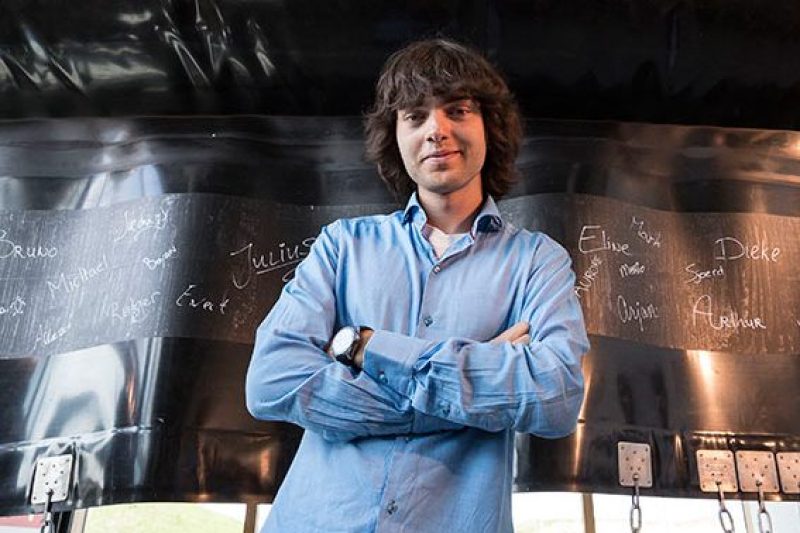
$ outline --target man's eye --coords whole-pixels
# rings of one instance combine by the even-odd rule
[[[467,107],[457,107],[450,110],[450,114],[453,116],[458,117],[463,117],[467,115],[471,112],[471,109]]]
[[[423,119],[423,115],[421,113],[417,112],[409,112],[411,113],[406,113],[404,116],[404,120],[412,122],[418,122],[422,120]]]

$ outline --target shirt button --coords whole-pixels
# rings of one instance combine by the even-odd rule
[[[378,379],[384,384],[388,382],[388,380],[384,372],[382,371],[380,371],[378,375]]]
[[[397,505],[396,503],[393,499],[387,506],[386,510],[389,515],[393,514],[397,509]]]
[[[444,416],[448,416],[450,413],[450,408],[448,405],[444,405],[442,409],[442,414],[443,412]]]
[[[434,266],[433,271],[436,275],[437,274],[441,271],[441,266],[437,264],[437,265]]]
[[[428,316],[427,316],[425,318],[424,316],[423,322],[425,326],[430,326],[433,324],[433,320],[432,317]]]

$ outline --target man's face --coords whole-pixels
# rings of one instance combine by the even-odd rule
[[[421,198],[434,194],[446,196],[458,191],[469,191],[482,197],[481,172],[486,156],[486,137],[482,115],[477,103],[471,99],[446,100],[429,96],[420,106],[398,110],[396,133],[397,142],[406,171],[416,184]]]

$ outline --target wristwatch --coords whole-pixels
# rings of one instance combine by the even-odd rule
[[[354,366],[354,360],[356,349],[361,338],[361,334],[365,327],[344,326],[333,337],[330,345],[331,355],[339,362],[348,366]]]

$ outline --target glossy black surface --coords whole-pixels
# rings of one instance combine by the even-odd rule
[[[411,39],[443,34],[469,42],[483,50],[505,70],[527,116],[797,129],[800,119],[797,103],[800,96],[800,4],[749,0],[725,2],[635,0],[628,2],[525,0],[467,0],[343,2],[256,0],[88,1],[76,6],[53,0],[34,3],[4,0],[0,5],[0,117],[115,116],[150,114],[190,114],[359,115],[370,100],[377,71],[387,55]]]
[[[797,130],[800,124],[800,4],[789,2],[634,2],[446,0],[400,4],[389,2],[122,0],[77,3],[0,1],[0,117],[19,120],[0,122],[0,210],[85,210],[172,193],[209,193],[298,205],[385,206],[392,202],[371,169],[361,161],[360,115],[370,100],[377,71],[387,55],[408,40],[439,34],[461,39],[486,52],[506,73],[526,116],[558,120],[532,122],[519,165],[526,178],[509,196],[584,194],[677,213],[753,213],[800,217],[799,137],[781,131],[672,127],[619,123],[625,121]],[[39,457],[69,452],[77,459],[73,495],[63,508],[149,500],[270,500],[286,469],[301,433],[288,425],[255,423],[243,409],[242,382],[249,345],[186,338],[140,338],[52,356],[0,359],[0,514],[26,513],[33,464]],[[616,442],[624,439],[652,443],[655,464],[653,494],[698,496],[694,450],[701,448],[800,451],[797,384],[800,379],[800,355],[671,349],[592,334],[593,349],[586,359],[587,398],[577,434],[555,442],[520,436],[517,489],[622,492],[616,482]],[[799,296],[784,289],[768,297],[793,303]],[[36,121],[29,117],[81,117],[63,121]],[[259,114],[273,117],[224,117],[236,114]]]
[[[142,501],[263,501],[271,498],[288,467],[301,432],[285,424],[256,423],[243,408],[243,378],[251,346],[184,339],[143,339],[42,358],[7,359],[1,361],[0,413],[4,422],[0,438],[0,508],[4,514],[20,514],[30,510],[26,503],[35,462],[38,458],[71,453],[75,461],[71,498],[54,509]]]
[[[60,453],[73,453],[77,464],[72,497],[64,507],[153,500],[265,501],[271,499],[290,462],[300,431],[288,425],[256,423],[244,410],[242,387],[250,345],[186,338],[141,338],[45,357],[19,357],[0,361],[0,513],[13,514],[28,512],[27,497],[35,459]],[[361,161],[359,118],[201,117],[197,118],[77,119],[62,121],[13,121],[0,124],[0,206],[4,210],[86,210],[169,193],[214,194],[282,202],[288,205],[341,206],[350,209],[391,205],[370,167]],[[577,434],[555,442],[519,436],[517,489],[623,492],[616,483],[616,443],[620,440],[650,442],[654,451],[654,488],[648,493],[699,497],[693,453],[697,448],[800,450],[800,405],[795,387],[800,377],[800,356],[795,353],[743,353],[702,350],[677,350],[592,334],[592,350],[586,360],[587,396]],[[796,218],[799,214],[797,153],[798,135],[787,132],[532,120],[519,164],[525,178],[509,197],[603,197],[678,214],[747,212]],[[798,296],[785,291],[769,296],[791,302]],[[555,213],[553,227],[557,239],[564,213]]]
[[[617,483],[617,445],[619,441],[650,443],[653,460],[653,487],[644,494],[679,497],[716,497],[700,491],[695,454],[698,449],[770,451],[774,453],[800,451],[800,399],[792,392],[800,378],[800,365],[797,354],[781,355],[770,354],[760,355],[718,352],[669,350],[605,337],[591,336],[592,349],[585,363],[587,391],[578,431],[570,438],[554,441],[518,436],[517,447],[520,459],[517,489],[538,491],[565,490],[591,492],[630,493]],[[767,498],[797,500],[797,495],[775,494]],[[755,499],[755,494],[735,495]]]

